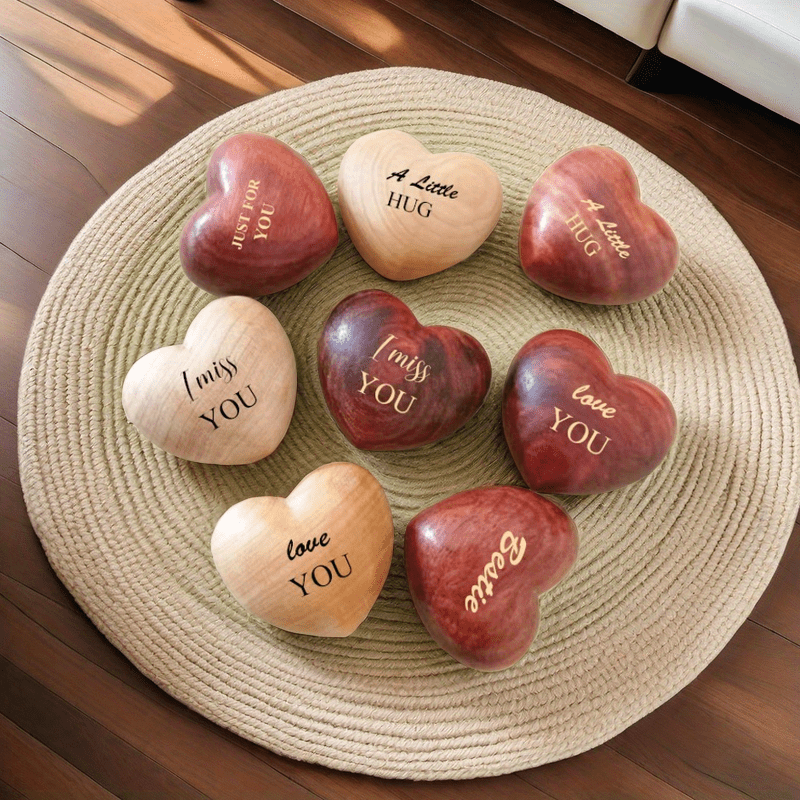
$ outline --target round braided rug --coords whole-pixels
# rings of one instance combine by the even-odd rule
[[[21,382],[19,426],[22,479],[31,519],[59,576],[98,627],[143,672],[200,714],[281,754],[346,770],[400,778],[464,778],[505,773],[569,756],[600,744],[661,704],[701,671],[743,622],[779,563],[800,499],[800,390],[783,323],[755,264],[729,227],[697,188],[621,133],[537,93],[478,79],[423,69],[396,68],[341,76],[274,94],[231,111],[194,132],[133,178],[100,208],[69,248],[43,299],[29,341]],[[408,131],[434,152],[463,149],[492,164],[504,185],[504,209],[496,230],[472,258],[448,271],[407,283],[386,282],[361,260],[341,227],[341,243],[331,261],[293,288],[263,300],[284,325],[296,353],[300,386],[295,415],[284,442],[270,458],[243,468],[186,463],[154,448],[126,421],[119,398],[124,376],[135,360],[150,350],[180,341],[193,316],[212,299],[184,278],[178,255],[179,232],[192,209],[204,198],[205,161],[222,138],[247,129],[272,134],[298,150],[316,169],[335,202],[339,160],[354,138],[388,126]],[[413,514],[453,493],[484,484],[521,483],[502,437],[499,397],[512,355],[532,336],[551,327],[571,327],[596,339],[619,372],[640,376],[660,386],[673,400],[681,426],[669,458],[645,480],[620,491],[563,501],[580,531],[581,553],[571,575],[542,598],[542,627],[527,657],[507,671],[485,674],[460,666],[434,644],[414,613],[402,567],[403,531]],[[388,582],[368,619],[346,640],[287,634],[247,615],[229,595],[214,569],[208,545],[215,522],[230,505],[253,495],[286,495],[311,469],[340,459],[369,468],[387,490],[396,525],[396,551]],[[331,308],[350,292],[373,287],[389,290],[407,303],[424,324],[456,325],[480,339],[495,371],[489,397],[476,418],[449,439],[416,451],[380,454],[357,451],[342,437],[326,410],[316,372],[316,338]],[[683,253],[673,281],[654,298],[628,307],[592,307],[559,299],[535,288],[517,265],[517,227],[531,184],[545,167],[569,150],[588,144],[610,145],[633,163],[645,200],[673,225]]]

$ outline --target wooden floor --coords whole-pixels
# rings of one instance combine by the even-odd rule
[[[640,51],[606,31],[547,0],[336,0],[209,0],[191,3],[173,0],[0,0],[0,510],[0,798],[342,798],[509,798],[678,800],[688,798],[800,799],[800,526],[795,525],[792,540],[769,589],[727,647],[695,681],[659,709],[601,747],[569,760],[507,776],[461,783],[392,782],[338,772],[284,759],[229,734],[181,706],[144,678],[96,631],[53,575],[25,513],[16,458],[16,392],[26,336],[43,290],[71,239],[93,212],[121,183],[198,125],[237,105],[270,92],[339,73],[389,65],[418,65],[482,76],[535,89],[613,125],[669,163],[705,192],[737,232],[760,266],[789,329],[795,355],[800,354],[800,128],[698,76],[672,93],[646,94],[624,83]]]

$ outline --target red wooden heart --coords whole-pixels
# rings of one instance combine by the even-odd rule
[[[670,227],[662,217],[641,202],[637,179],[628,161],[610,148],[591,146],[572,151],[547,168],[533,186],[521,219],[519,235],[519,251],[522,268],[530,279],[545,289],[568,299],[595,304],[623,304],[641,300],[657,292],[669,281],[677,266],[679,255],[677,241]]]
[[[298,282],[329,259],[338,244],[338,227],[332,204],[324,186],[306,160],[290,147],[274,138],[256,133],[242,133],[226,139],[213,152],[207,170],[208,199],[196,210],[183,229],[180,244],[181,261],[189,278],[204,290],[217,295],[236,294],[258,297],[280,291]]]
[[[503,486],[470,490],[455,495],[421,512],[408,524],[405,535],[405,564],[411,595],[420,618],[435,641],[459,662],[487,672],[511,666],[526,653],[536,634],[539,620],[538,596],[559,583],[577,558],[578,536],[573,521],[558,505],[526,489]]]
[[[359,448],[369,450],[401,450],[432,443],[449,435],[469,420],[482,404],[490,384],[491,368],[488,356],[479,342],[467,333],[451,327],[421,325],[407,306],[391,294],[377,290],[368,290],[351,295],[340,302],[329,316],[319,340],[318,365],[323,393],[332,415],[347,438]]]
[[[534,337],[525,344],[512,361],[505,384],[502,413],[505,436],[517,467],[528,485],[536,491],[569,494],[591,494],[618,488],[641,479],[657,467],[666,455],[674,439],[677,425],[675,412],[669,399],[659,388],[639,378],[615,374],[603,351],[588,337],[571,330],[551,330]]]

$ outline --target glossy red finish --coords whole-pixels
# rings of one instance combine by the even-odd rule
[[[570,516],[553,502],[521,487],[499,486],[461,492],[421,512],[408,524],[405,535],[405,563],[410,591],[419,616],[434,640],[458,661],[479,670],[490,671],[507,668],[524,656],[534,639],[539,623],[539,595],[558,584],[577,558],[578,535]]]
[[[522,216],[519,235],[519,250],[521,266],[530,279],[548,291],[572,300],[596,304],[625,304],[644,299],[661,289],[672,277],[679,259],[677,240],[668,223],[657,213],[641,202],[637,178],[627,160],[610,148],[591,146],[572,151],[551,165],[534,184]]]
[[[225,139],[213,152],[207,170],[208,199],[195,211],[183,229],[180,242],[181,261],[189,279],[205,290],[216,295],[236,294],[257,297],[277,292],[295,284],[329,259],[338,244],[338,230],[334,209],[325,188],[308,162],[290,147],[274,138],[256,133],[241,133]]]
[[[330,411],[345,436],[359,448],[367,450],[403,450],[435,442],[451,434],[469,420],[482,404],[490,385],[491,369],[489,358],[480,343],[467,333],[451,327],[420,325],[409,308],[395,296],[379,290],[367,290],[351,295],[340,302],[329,316],[319,340],[318,357],[319,374],[323,392]]]
[[[616,374],[601,349],[588,337],[572,330],[550,330],[527,341],[512,361],[505,384],[502,413],[505,436],[516,464],[527,484],[534,490],[560,494],[592,494],[622,487],[644,477],[657,467],[667,454],[676,434],[676,414],[669,399],[658,387],[638,378]]]

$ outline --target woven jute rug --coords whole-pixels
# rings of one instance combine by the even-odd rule
[[[531,91],[436,71],[402,68],[344,75],[272,95],[231,111],[194,132],[133,178],[102,206],[74,241],[49,285],[35,320],[22,373],[19,421],[21,471],[30,517],[58,574],[95,624],[145,674],[204,716],[281,754],[350,771],[416,779],[463,778],[506,773],[575,754],[602,743],[665,701],[701,671],[741,625],[771,577],[784,548],[800,498],[800,390],[784,327],[758,269],[728,225],[695,187],[651,154],[609,127]],[[178,258],[179,230],[204,195],[204,169],[211,150],[229,134],[251,129],[279,137],[311,161],[337,205],[336,178],[342,154],[359,135],[389,126],[409,132],[434,152],[463,149],[494,166],[504,186],[504,208],[497,229],[471,259],[445,272],[405,284],[386,282],[361,261],[344,231],[333,259],[295,287],[263,300],[284,325],[297,356],[299,397],[289,433],[274,455],[249,467],[220,467],[189,463],[156,450],[126,421],[120,401],[121,384],[132,363],[149,350],[180,342],[193,316],[213,299],[185,279]],[[500,392],[510,359],[528,338],[551,327],[575,328],[597,340],[618,371],[646,378],[671,396],[681,427],[668,460],[641,483],[604,495],[562,499],[580,530],[581,555],[569,577],[542,598],[541,629],[527,657],[507,671],[485,674],[460,666],[434,644],[414,613],[402,567],[403,531],[413,514],[453,493],[484,484],[521,484],[501,433]],[[230,596],[213,567],[208,543],[216,521],[230,505],[250,496],[288,494],[305,473],[337,459],[368,467],[387,490],[396,524],[395,558],[386,586],[368,619],[346,640],[287,634],[247,615]],[[323,322],[340,298],[371,286],[393,292],[408,304],[424,324],[456,325],[478,338],[490,355],[495,375],[488,399],[477,416],[452,438],[413,452],[359,452],[342,437],[324,406],[316,370],[316,341]],[[522,275],[515,248],[519,219],[532,183],[545,167],[569,150],[588,144],[610,145],[633,163],[645,200],[673,225],[683,254],[676,276],[655,298],[627,307],[590,307],[547,295]]]

